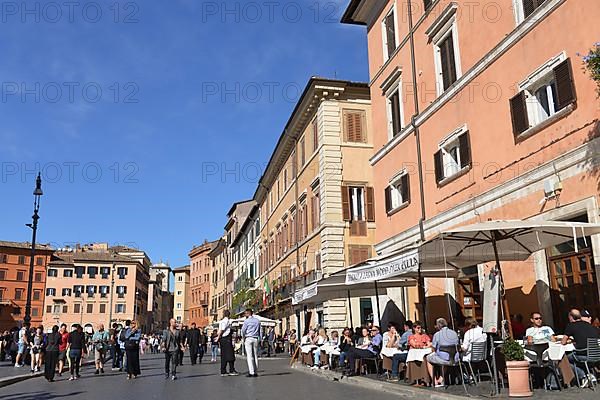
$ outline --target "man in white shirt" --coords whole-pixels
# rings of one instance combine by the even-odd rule
[[[220,344],[221,354],[221,376],[235,376],[239,375],[234,366],[235,360],[235,356],[232,339],[231,328],[232,323],[230,319],[230,314],[229,310],[224,310],[224,318],[219,323],[219,327],[217,339]],[[227,371],[227,367],[229,364],[229,374]]]
[[[481,343],[487,341],[487,335],[483,331],[483,330],[478,324],[477,320],[473,318],[467,318],[465,322],[466,325],[469,329],[466,331],[463,339],[462,348],[464,352],[463,355],[463,361],[469,362],[471,360],[472,344],[475,343]]]
[[[542,342],[555,341],[555,334],[552,328],[548,326],[543,325],[543,320],[542,315],[538,312],[532,312],[530,319],[532,326],[527,329],[525,336],[528,344],[530,344]]]

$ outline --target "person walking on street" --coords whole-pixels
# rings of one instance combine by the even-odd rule
[[[42,352],[42,348],[44,344],[44,340],[43,329],[39,327],[35,329],[35,333],[31,341],[30,360],[31,358],[31,373],[39,372],[40,367],[40,363]]]
[[[22,366],[22,362],[24,363],[26,357],[26,353],[29,345],[29,339],[28,332],[30,325],[26,323],[18,332],[17,334],[18,350],[15,363],[15,367],[19,368]]]
[[[235,368],[235,356],[232,339],[232,331],[231,329],[232,323],[230,319],[230,311],[225,309],[223,318],[219,323],[219,330],[217,334],[217,338],[220,345],[221,353],[221,376],[235,376],[239,375]],[[229,366],[229,374],[227,371],[227,366]]]
[[[211,345],[211,362],[216,362],[219,350],[218,335],[218,331],[215,329],[213,329],[210,339]]]
[[[253,314],[253,310],[248,308],[245,312],[246,319],[243,324],[241,332],[244,342],[245,349],[248,367],[249,373],[248,371],[247,377],[258,377],[257,370],[258,372],[258,345],[259,341],[262,336],[262,330],[260,322]]]
[[[68,347],[67,351],[69,356],[70,370],[71,377],[69,379],[70,381],[77,380],[80,376],[80,363],[82,358],[82,354],[85,347],[85,336],[82,329],[80,329],[80,325],[77,324],[73,326],[73,331],[69,334],[68,341]]]
[[[197,327],[196,323],[191,323],[191,329],[188,330],[186,338],[186,348],[188,346],[191,365],[197,365],[197,360],[200,341],[200,331]]]
[[[267,357],[271,357],[272,353],[274,357],[275,355],[275,331],[273,327],[270,327],[268,333],[267,337],[268,347],[268,353]]]
[[[203,329],[200,329],[199,350],[198,356],[199,360],[198,360],[200,364],[202,363],[204,355],[206,354],[207,350],[207,346],[208,338]]]
[[[163,332],[162,343],[162,348],[165,354],[165,378],[175,380],[177,379],[177,371],[179,352],[184,346],[182,339],[182,335],[181,331],[177,329],[177,321],[172,318],[169,322],[169,328]]]
[[[112,370],[122,370],[123,353],[119,341],[119,336],[120,332],[119,325],[114,322],[111,333],[111,337],[110,341],[111,345]]]
[[[139,356],[140,358],[140,351],[141,331],[138,329],[136,321],[131,321],[130,327],[126,330],[124,335],[125,341],[125,349],[127,360],[127,379],[137,378],[137,376],[141,374]]]
[[[53,382],[54,380],[59,353],[59,348],[61,341],[61,335],[59,332],[59,328],[56,324],[52,329],[52,332],[47,335],[46,340],[46,348],[44,370],[44,376],[48,382]]]
[[[94,355],[95,365],[96,369],[95,374],[104,373],[104,366],[106,353],[108,346],[109,340],[110,338],[108,332],[104,330],[104,326],[101,322],[97,327],[97,330],[94,334],[92,338],[92,342],[94,346]]]
[[[187,326],[183,326],[181,329],[182,341],[184,344],[187,340],[188,330]],[[183,366],[183,361],[185,349],[185,347],[184,347],[179,350],[179,354],[178,359],[179,366]]]
[[[68,357],[67,350],[69,342],[69,333],[67,330],[67,326],[63,323],[60,327],[59,331],[60,339],[58,350],[59,351],[58,358],[58,377],[62,376],[62,373],[65,365],[65,361]]]

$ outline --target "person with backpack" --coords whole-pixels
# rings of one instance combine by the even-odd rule
[[[107,348],[108,348],[109,336],[108,332],[104,329],[104,325],[100,323],[97,330],[92,337],[92,342],[93,346],[95,366],[96,368],[95,374],[104,373],[104,365]]]

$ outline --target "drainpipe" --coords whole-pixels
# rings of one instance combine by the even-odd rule
[[[415,51],[414,38],[414,30],[412,10],[412,2],[409,0],[407,4],[409,31],[409,37],[411,60],[411,67],[413,86],[413,98],[415,110],[414,114],[411,118],[411,124],[414,129],[417,151],[418,173],[420,197],[421,216],[419,223],[420,237],[421,241],[425,241],[424,224],[426,218],[423,171],[421,146],[419,125],[416,122],[416,117],[420,114],[418,90],[417,80]],[[425,312],[426,312],[426,298],[424,284],[424,279],[419,268],[418,286],[419,300],[421,307],[421,317],[423,324],[427,324]]]

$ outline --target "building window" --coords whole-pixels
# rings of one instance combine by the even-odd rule
[[[85,287],[80,285],[76,285],[73,287],[73,291],[75,295],[75,297],[81,297],[82,294],[85,288],[83,288]]]
[[[93,313],[93,308],[94,304],[92,303],[88,303],[86,307],[87,308],[86,312],[89,314]]]
[[[69,313],[68,312],[68,307],[67,305],[63,305],[62,309],[62,313],[65,314]]]
[[[348,259],[349,265],[354,265],[364,261],[371,257],[371,246],[349,245],[348,247],[349,261]]]
[[[0,254],[0,263],[4,263],[4,264],[8,263],[8,258],[6,254]]]
[[[98,274],[98,267],[88,267],[87,269],[89,278],[91,279],[95,279],[97,274]]]
[[[48,269],[48,277],[58,277],[58,270],[56,269]]]
[[[177,303],[177,309],[181,309],[182,308],[182,304],[181,303]]]
[[[42,273],[38,272],[34,274],[34,281],[37,282],[41,282],[42,280]]]
[[[403,119],[403,111],[401,91],[401,84],[399,81],[393,88],[386,93],[386,101],[388,124],[388,137],[390,140],[399,134],[402,129],[404,124]]]
[[[100,304],[99,307],[99,312],[102,314],[106,313],[106,304]]]
[[[81,311],[81,304],[74,304],[74,314],[79,314]]]
[[[382,32],[383,46],[384,62],[388,60],[392,55],[396,49],[398,41],[396,19],[395,6],[387,13],[382,22]]]
[[[97,291],[97,287],[94,285],[88,285],[86,288],[86,292],[89,298],[90,296],[90,298],[94,297],[94,296]]]
[[[33,300],[35,301],[39,301],[41,298],[41,291],[39,290],[34,290],[33,293]]]
[[[23,255],[19,256],[18,257],[18,264],[22,265],[26,265],[25,256],[21,256]]]
[[[125,313],[126,311],[126,305],[124,304],[116,304],[115,311],[117,313]]]
[[[355,236],[367,236],[367,222],[375,222],[373,187],[355,186],[342,186],[342,199],[343,219],[350,222],[350,235]]]
[[[54,288],[47,288],[46,291],[46,296],[55,296],[56,294],[56,289]]]
[[[75,267],[75,274],[78,279],[83,279],[83,276],[85,272],[85,267]]]
[[[178,290],[177,293],[178,296],[181,296],[182,295],[182,291],[180,290]]]
[[[100,270],[100,272],[102,279],[108,279],[110,274],[110,268],[108,267],[101,267]]]
[[[439,151],[435,153],[434,158],[436,181],[438,184],[458,174],[464,169],[471,166],[471,154],[469,134],[465,126],[454,133],[440,145]]]
[[[53,314],[57,314],[57,315],[61,313],[62,307],[61,305],[56,304],[52,306],[47,306],[51,308]]]
[[[52,309],[52,305],[48,305],[46,308],[46,313],[48,314],[52,313],[53,307]]]
[[[0,270],[0,280],[6,280],[6,274],[7,270]]]
[[[347,142],[362,143],[366,143],[367,139],[366,136],[366,115],[365,111],[361,110],[343,110],[343,117],[344,139]]]
[[[127,267],[119,267],[117,271],[118,273],[119,279],[125,279],[125,278],[127,275]]]
[[[535,9],[536,10],[548,0],[513,0],[513,7],[515,14],[517,24],[521,23],[527,18],[534,13]]]
[[[183,282],[183,277],[182,276],[178,276],[178,282]]]
[[[39,309],[37,307],[33,307],[31,310],[31,315],[32,317],[36,317],[39,316]]]
[[[100,294],[102,298],[106,298],[110,291],[110,290],[109,286],[100,286],[99,289]]]
[[[389,215],[403,206],[409,204],[410,200],[410,190],[409,177],[408,172],[404,171],[398,175],[391,181],[389,186],[385,190],[385,199],[386,211]]]
[[[127,287],[125,286],[117,286],[117,293],[119,298],[124,298],[126,293],[127,293]]]
[[[433,44],[436,76],[436,84],[438,95],[442,94],[445,91],[462,75],[460,59],[457,24],[456,22],[458,5],[452,5],[443,11],[430,28],[426,32]]]
[[[511,117],[513,126],[513,133],[517,136],[536,126],[541,124],[568,106],[576,102],[576,96],[570,59],[563,53],[549,61],[519,84],[520,92],[510,100]]]
[[[36,260],[36,265],[38,266],[42,266],[44,265],[44,261],[43,257],[37,257]]]
[[[73,277],[73,270],[71,269],[65,269],[63,272],[63,277],[65,277],[69,278]]]
[[[62,296],[71,296],[72,294],[72,289],[68,288],[63,288],[62,291]]]
[[[17,281],[24,281],[25,279],[25,271],[17,271]]]

